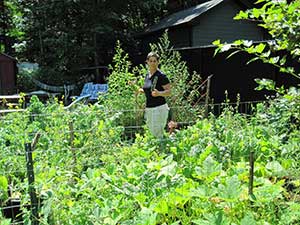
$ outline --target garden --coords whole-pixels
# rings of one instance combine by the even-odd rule
[[[286,93],[254,106],[255,113],[251,115],[238,113],[236,108],[225,102],[221,116],[210,115],[203,118],[203,106],[193,106],[183,92],[187,84],[177,85],[178,93],[183,93],[180,101],[171,100],[170,104],[174,109],[174,119],[181,121],[187,118],[194,123],[186,128],[166,135],[162,147],[143,125],[143,96],[138,97],[133,93],[140,82],[132,71],[144,71],[143,67],[130,69],[131,65],[126,54],[119,44],[116,48],[112,73],[109,82],[109,93],[99,99],[97,103],[88,105],[80,104],[68,109],[56,98],[44,105],[36,96],[31,98],[29,107],[23,113],[12,113],[1,117],[0,200],[2,211],[1,225],[8,225],[12,220],[3,216],[8,199],[20,199],[20,215],[15,218],[19,223],[33,224],[175,224],[297,224],[300,220],[299,190],[300,186],[298,159],[300,140],[299,120],[300,116],[300,93],[298,88],[291,88]],[[162,58],[161,67],[171,76],[177,69],[181,74],[187,74],[187,68],[176,51],[161,51],[161,45],[152,45],[154,49],[161,52]],[[32,168],[27,162],[32,155]],[[36,202],[32,202],[32,193],[36,196]],[[168,45],[168,40],[162,39],[162,43]],[[126,129],[131,131],[133,135],[129,137]],[[34,174],[34,180],[27,175]],[[254,160],[251,167],[251,154]]]
[[[21,112],[14,112],[0,116],[0,225],[20,224],[29,225],[105,225],[214,225],[285,225],[300,224],[300,163],[298,159],[300,155],[300,87],[278,87],[270,80],[258,80],[258,89],[270,89],[276,94],[268,97],[266,101],[252,105],[252,114],[239,113],[239,101],[229,99],[222,103],[222,111],[217,116],[212,112],[206,115],[206,104],[195,103],[202,96],[198,88],[202,80],[200,75],[196,73],[190,74],[186,65],[178,52],[173,50],[166,36],[162,36],[159,43],[151,45],[151,49],[161,55],[160,67],[174,84],[172,88],[173,95],[167,99],[172,111],[172,120],[189,124],[185,127],[166,134],[162,142],[152,136],[143,122],[144,96],[135,95],[137,88],[143,84],[143,76],[147,69],[144,65],[133,66],[120,42],[117,43],[108,82],[109,89],[107,94],[100,96],[95,104],[75,104],[71,107],[66,107],[61,99],[54,98],[45,103],[40,101],[36,95],[32,97],[27,108]],[[275,22],[281,20],[265,8],[259,13],[255,10],[239,14],[240,18],[258,19],[262,16],[277,41],[254,46],[244,41],[237,41],[231,44],[226,44],[216,40],[216,53],[229,50],[244,51],[255,55],[255,59],[277,66],[281,71],[297,77],[298,73],[286,64],[286,55],[281,58],[272,56],[272,50],[288,50],[292,56],[300,58],[299,42],[288,42],[289,38],[298,37],[298,33],[291,32],[293,25],[289,24],[290,30],[285,30]],[[276,8],[277,15],[279,10],[290,10],[288,15],[293,15],[300,3],[294,3],[296,8]],[[294,17],[286,17],[284,22],[296,21]],[[275,29],[281,29],[282,33],[276,33]],[[23,105],[24,99],[20,99],[19,104]],[[267,8],[273,11],[275,6]],[[271,18],[275,24],[270,25]],[[18,203],[13,206],[13,200]]]

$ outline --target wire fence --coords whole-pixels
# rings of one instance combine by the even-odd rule
[[[237,112],[242,113],[250,113],[254,111],[249,109],[253,108],[257,103],[266,103],[270,101],[268,100],[260,100],[258,101],[247,101],[233,102],[211,103],[206,103],[203,101],[193,103],[194,107],[203,107],[207,105],[209,109],[216,109],[216,112],[222,112],[222,109],[230,107],[238,107],[238,108]],[[3,120],[3,115],[7,114],[11,112],[14,113],[19,113],[23,115],[21,116],[28,117],[45,117],[50,116],[61,115],[65,114],[69,112],[79,114],[85,114],[86,112],[79,111],[73,112],[75,111],[68,111],[70,110],[56,112],[46,113],[38,113],[26,114],[26,109],[19,110],[12,108],[11,111],[6,111],[5,109],[4,113],[0,119]],[[132,113],[135,112],[142,112],[145,110],[137,108],[133,109],[110,109],[106,108],[102,107],[104,108],[99,108],[99,113],[107,113],[128,112]],[[184,110],[189,109],[192,107],[188,106],[172,106],[169,108],[176,110]],[[213,113],[215,111],[209,111]]]
[[[23,136],[23,140],[31,140],[31,142],[26,142],[24,149],[13,150],[8,146],[3,149],[8,160],[13,159],[12,163],[8,162],[6,166],[0,167],[1,175],[9,177],[15,174],[27,175],[28,185],[25,187],[19,187],[10,183],[9,198],[4,202],[0,202],[0,211],[5,218],[11,218],[11,224],[24,224],[23,220],[24,210],[30,212],[31,224],[38,224],[38,209],[40,205],[37,195],[34,177],[40,173],[46,173],[53,168],[59,167],[63,165],[70,169],[78,163],[77,159],[81,156],[83,152],[89,152],[93,153],[97,150],[98,154],[109,152],[113,153],[113,149],[132,144],[136,134],[144,132],[145,125],[142,120],[133,122],[124,126],[119,125],[99,128],[99,121],[94,122],[90,121],[90,125],[83,128],[76,127],[76,120],[64,122],[64,127],[56,128],[55,123],[48,126],[46,130],[28,130],[18,135]],[[249,102],[216,104],[209,104],[209,112],[220,115],[224,109],[231,107],[237,113],[250,114],[254,112],[254,105],[262,101]],[[58,155],[58,153],[64,153],[69,154],[73,157],[73,161],[72,165],[64,165],[63,158],[59,165],[49,165],[49,167],[41,168],[37,160],[43,160],[43,155],[52,156]],[[52,113],[31,114],[24,112],[13,112],[20,113],[24,121],[31,120],[31,122],[36,120],[47,121],[47,118],[60,117],[66,116],[66,112]],[[135,115],[139,113],[143,114],[143,110],[109,110],[105,111],[95,112],[95,116],[112,115],[115,113],[119,113]],[[249,194],[252,194],[253,184],[254,158],[252,151],[243,157],[249,160],[250,169],[249,170]],[[83,137],[92,139],[100,136],[92,136],[100,131],[108,135],[99,141],[94,140],[96,144],[90,142],[82,144],[74,143]],[[14,198],[12,193],[23,193],[28,192],[28,197],[26,202],[21,202],[21,197]],[[175,122],[190,125],[195,124],[198,120],[191,120],[188,116],[183,120]],[[0,118],[1,123],[11,124],[15,122],[15,118],[7,118],[4,116]],[[102,165],[102,161],[94,162],[84,164],[87,167],[98,167]],[[76,117],[85,118],[86,112],[77,112],[67,112]],[[108,139],[114,136],[114,133],[121,133],[123,138],[112,141]],[[62,144],[57,145],[55,142],[58,137],[66,144]],[[167,143],[170,139],[170,136],[166,136],[162,141]],[[43,145],[36,147],[39,143],[39,138],[43,138]],[[20,163],[19,168],[10,168],[13,164]],[[185,110],[184,108],[174,107],[170,110]],[[172,135],[173,141],[177,138],[176,135]],[[235,160],[235,156],[231,156],[231,160]],[[88,158],[94,156],[87,154]]]

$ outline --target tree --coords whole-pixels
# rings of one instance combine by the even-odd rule
[[[15,51],[14,45],[19,43],[22,39],[23,38],[21,14],[17,3],[17,0],[0,0],[0,52],[4,52],[8,54],[12,55],[16,52]]]
[[[25,20],[26,42],[26,48],[20,56],[34,62],[38,62],[41,68],[40,73],[40,79],[50,84],[60,84],[74,81],[78,79],[82,72],[80,68],[85,67],[102,65],[106,65],[110,63],[113,56],[113,51],[116,41],[120,40],[125,48],[129,53],[136,52],[138,43],[134,39],[134,34],[141,31],[147,26],[155,22],[158,17],[163,16],[166,2],[163,0],[154,1],[150,0],[141,1],[135,0],[123,0],[125,1],[113,0],[108,1],[102,0],[71,0],[61,1],[55,0],[51,1],[33,0],[19,0]]]

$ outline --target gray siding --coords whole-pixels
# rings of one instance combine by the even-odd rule
[[[173,46],[180,47],[190,47],[191,33],[191,27],[185,26],[186,27],[180,26],[182,27],[177,27],[174,29],[170,29],[168,32],[169,39]]]
[[[233,18],[241,9],[237,4],[232,1],[226,1],[200,16],[197,20],[195,20],[192,32],[192,47],[200,46],[211,45],[214,40],[219,39],[222,41],[230,42],[239,39],[253,40],[258,41],[263,40],[264,35],[262,29],[258,27],[254,24],[250,22],[246,21],[238,20],[233,20]]]

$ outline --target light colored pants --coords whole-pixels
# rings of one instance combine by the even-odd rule
[[[165,127],[167,122],[168,116],[169,108],[167,104],[165,104],[163,105],[151,108],[146,108],[145,111],[145,115],[146,123],[152,135],[158,138],[163,138],[164,130]]]

